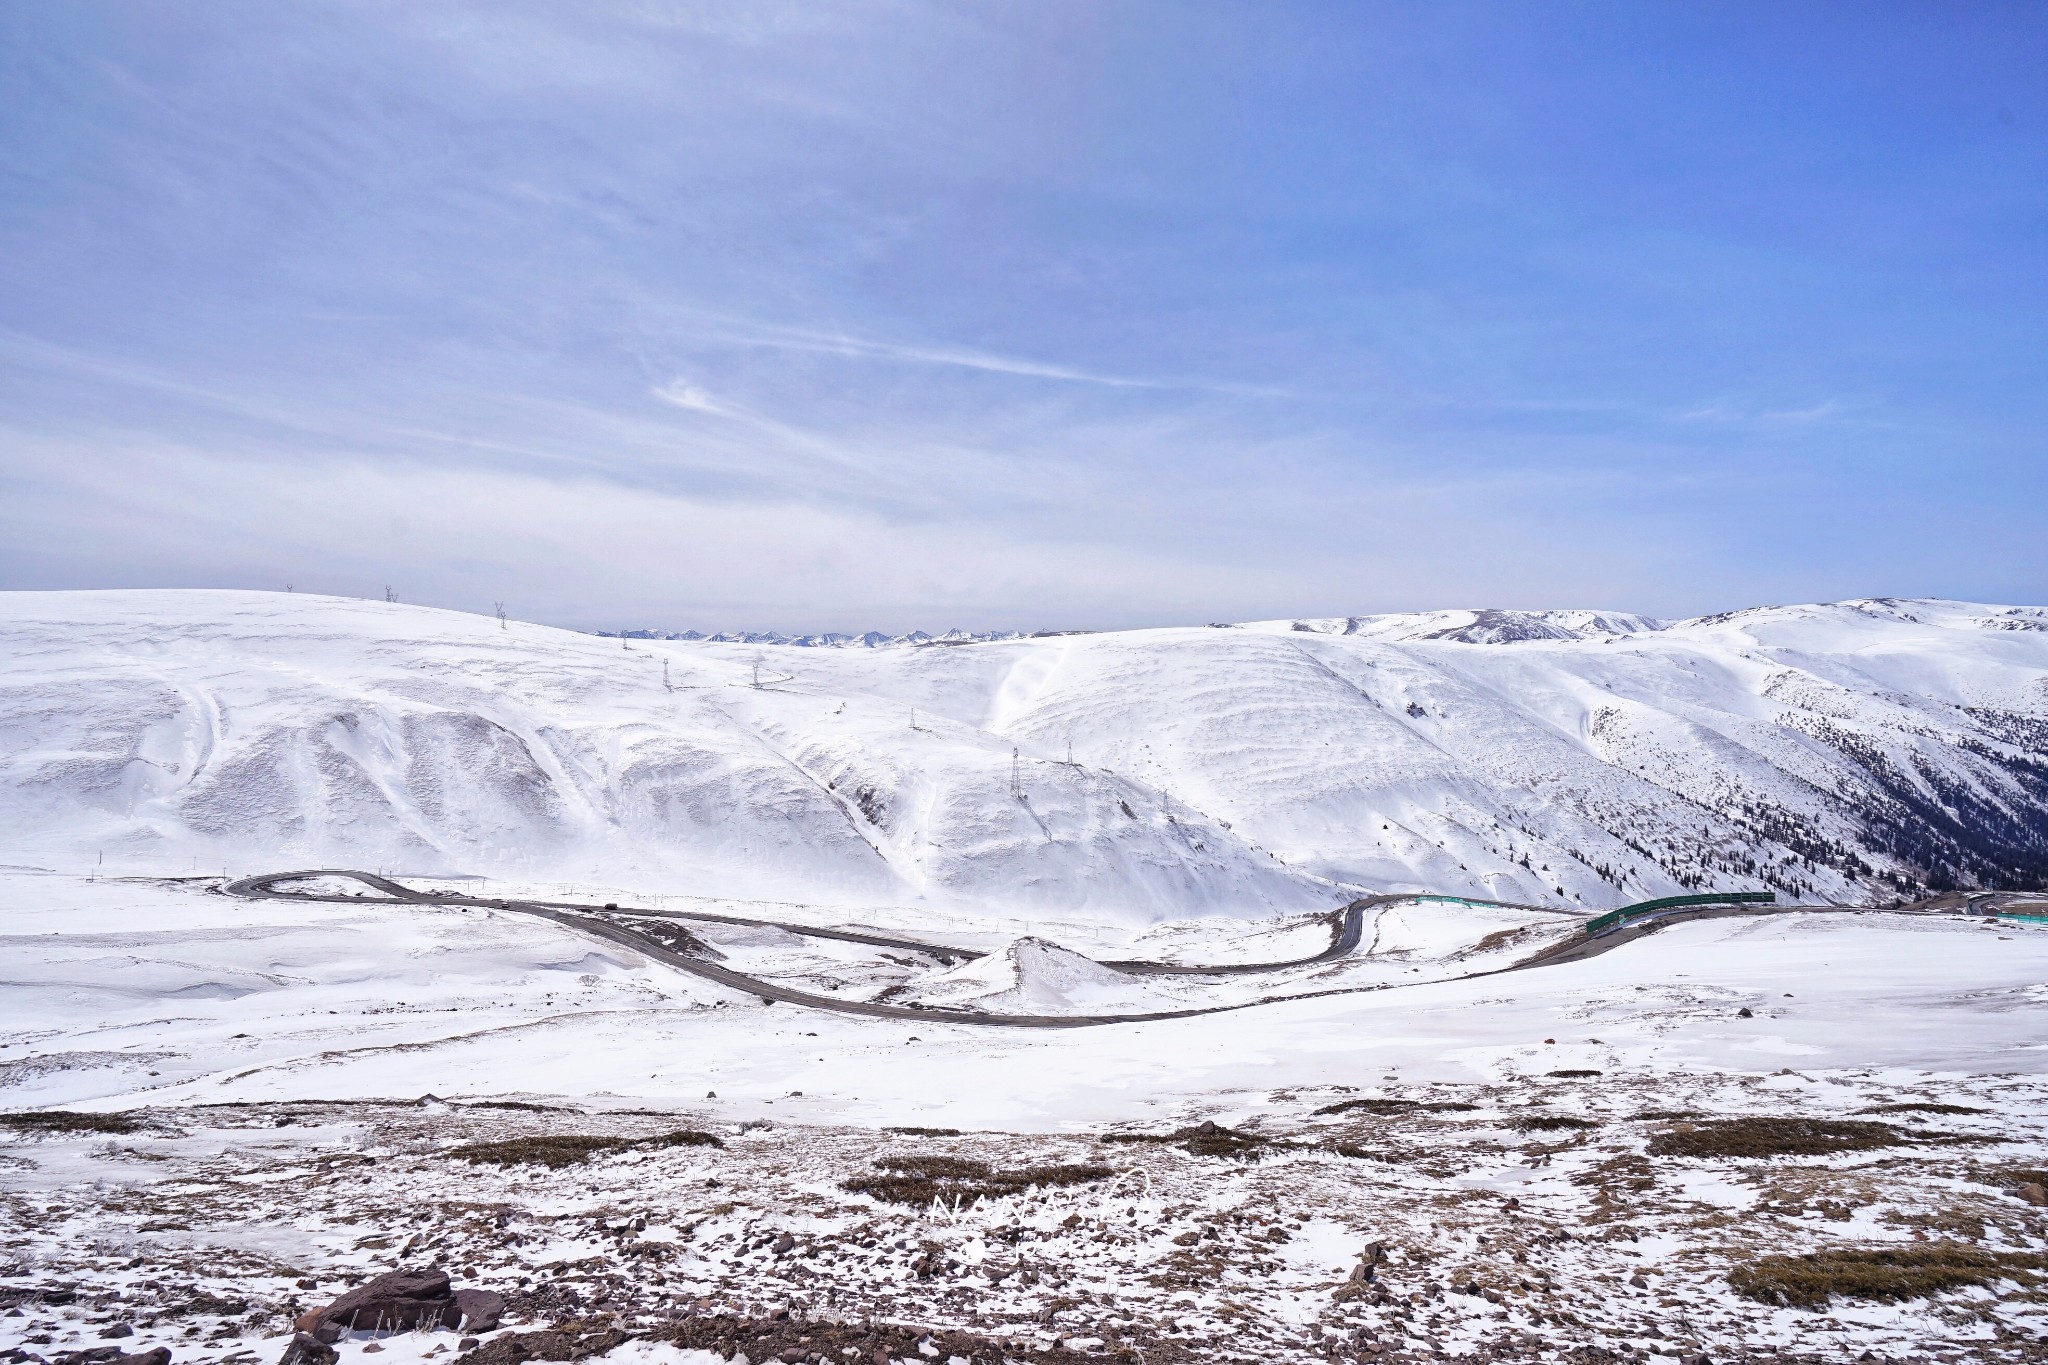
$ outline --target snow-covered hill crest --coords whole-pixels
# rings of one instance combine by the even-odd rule
[[[227,592],[11,593],[0,597],[0,807],[8,831],[4,862],[140,868],[350,865],[635,883],[712,894],[851,904],[911,900],[1140,919],[1322,908],[1369,890],[1417,889],[1594,908],[1695,887],[1771,888],[1796,895],[1879,901],[1911,886],[2048,884],[2048,610],[1892,599],[1760,609],[1673,623],[1611,612],[1452,612],[990,640],[939,647],[798,650],[730,642],[609,639],[443,611],[348,599]]]

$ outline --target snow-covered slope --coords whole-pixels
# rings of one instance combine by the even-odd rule
[[[1878,901],[1912,885],[2048,883],[2048,610],[1918,600],[1768,608],[1679,623],[1601,612],[1450,612],[860,649],[609,639],[443,611],[344,599],[221,591],[0,594],[0,861],[136,871],[336,865],[561,879],[840,904],[914,901],[1137,920],[1326,907],[1365,889],[1424,889],[1597,908],[1702,885]]]

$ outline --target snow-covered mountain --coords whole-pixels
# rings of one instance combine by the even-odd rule
[[[1880,901],[1915,886],[2048,884],[2048,609],[1886,599],[1759,609],[1676,623],[1608,612],[1459,611],[987,640],[948,647],[792,650],[765,643],[606,638],[386,602],[226,591],[0,594],[0,861],[154,871],[331,865],[605,881],[704,894],[846,904],[912,901],[1136,919],[1325,907],[1365,890],[1418,889],[1592,908],[1695,887],[1778,889],[1795,895]]]

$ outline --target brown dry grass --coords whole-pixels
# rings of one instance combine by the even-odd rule
[[[1832,1296],[1890,1301],[1925,1297],[1951,1289],[2011,1279],[2032,1285],[2034,1272],[2048,1266],[2048,1258],[2038,1254],[1993,1252],[1954,1241],[1875,1248],[1847,1248],[1793,1256],[1768,1256],[1730,1271],[1729,1283],[1739,1293],[1758,1302],[1824,1310]]]
[[[1180,1147],[1191,1155],[1245,1157],[1256,1156],[1262,1149],[1275,1145],[1274,1139],[1258,1134],[1229,1129],[1212,1121],[1163,1134],[1115,1133],[1102,1135],[1100,1140],[1107,1143],[1171,1145]]]
[[[499,1165],[535,1164],[555,1168],[587,1162],[591,1156],[637,1148],[657,1149],[687,1146],[724,1147],[722,1140],[711,1134],[689,1130],[679,1130],[642,1138],[567,1134],[537,1135],[464,1145],[450,1150],[446,1155],[475,1163]]]
[[[1651,1155],[1709,1158],[1758,1157],[1785,1155],[1811,1156],[1897,1145],[1911,1140],[1887,1124],[1869,1121],[1756,1116],[1710,1121],[1655,1134],[1647,1146]]]
[[[86,1133],[123,1134],[135,1132],[142,1125],[130,1115],[119,1113],[86,1113],[70,1111],[28,1111],[0,1115],[0,1126],[19,1132],[44,1133]]]
[[[1104,1179],[1115,1173],[1109,1167],[1090,1164],[1045,1164],[999,1170],[979,1161],[949,1155],[891,1155],[877,1160],[878,1173],[853,1176],[842,1184],[845,1189],[891,1203],[922,1206],[934,1201],[965,1204],[984,1197],[995,1198],[1016,1194],[1033,1187],[1068,1187]]]
[[[1580,1117],[1558,1114],[1525,1114],[1516,1116],[1512,1122],[1517,1131],[1587,1130],[1599,1127],[1597,1121]]]
[[[1413,1112],[1467,1112],[1476,1110],[1479,1106],[1470,1103],[1451,1101],[1419,1101],[1403,1099],[1366,1098],[1344,1101],[1319,1108],[1313,1112],[1318,1115],[1330,1115],[1351,1112],[1386,1114]]]

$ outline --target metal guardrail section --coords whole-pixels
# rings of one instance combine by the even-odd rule
[[[1734,892],[1730,893],[1709,893],[1661,898],[1638,903],[1605,913],[1586,922],[1585,931],[1588,936],[1597,936],[1622,927],[1634,920],[1668,911],[1702,906],[1732,904],[1767,904],[1776,902],[1776,892]]]

